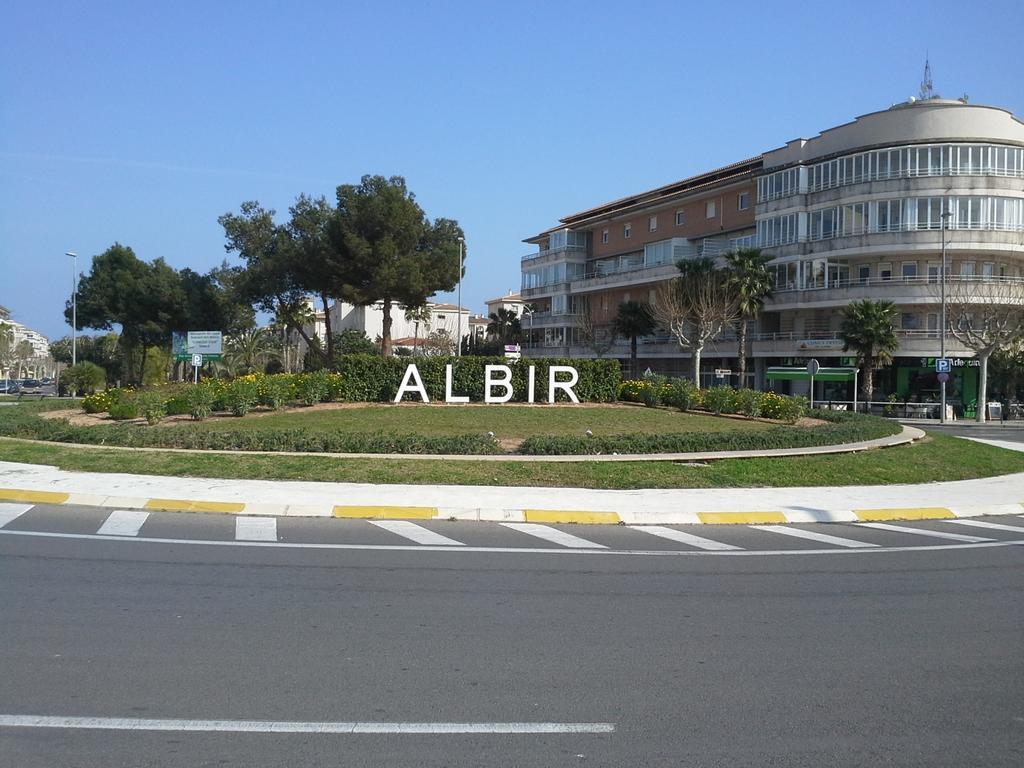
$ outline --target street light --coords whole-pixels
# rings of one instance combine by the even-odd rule
[[[951,215],[950,210],[944,210],[941,215],[941,290],[941,317],[940,340],[940,356],[944,361],[946,357],[946,337],[947,315],[946,286],[947,262],[946,255],[948,219]],[[947,389],[946,383],[947,373],[940,381],[940,424],[946,424],[946,417]]]
[[[66,256],[72,257],[73,265],[73,280],[72,284],[73,290],[72,296],[73,300],[72,339],[72,367],[76,366],[77,358],[77,342],[76,337],[77,315],[77,253],[73,252],[65,252]]]
[[[464,238],[459,236],[459,270],[458,293],[458,316],[457,353],[456,357],[461,357],[462,323],[461,283],[462,282],[464,251]]]
[[[532,318],[535,310],[531,304],[524,304],[522,312],[529,317],[528,331],[526,341],[528,347],[532,346]]]

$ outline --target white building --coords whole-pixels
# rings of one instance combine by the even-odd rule
[[[519,293],[509,290],[508,295],[485,301],[488,316],[492,314],[497,314],[499,310],[503,309],[511,311],[518,317],[522,317],[524,307],[526,302]]]
[[[50,348],[48,339],[40,333],[22,324],[10,319],[10,312],[4,307],[0,307],[0,332],[5,332],[11,335],[11,349],[13,353],[21,343],[26,341],[32,346],[32,356],[21,365],[14,357],[9,366],[4,366],[4,361],[0,361],[0,379],[5,379],[22,375],[33,377],[43,377],[53,373],[53,362],[50,356]]]

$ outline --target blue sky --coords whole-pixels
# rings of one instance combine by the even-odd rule
[[[72,284],[67,250],[79,252],[79,271],[88,272],[90,258],[119,241],[147,260],[160,256],[177,268],[209,269],[226,258],[218,216],[253,198],[283,213],[299,193],[328,196],[367,173],[404,176],[429,216],[456,218],[468,233],[464,304],[482,312],[484,300],[518,288],[522,239],[554,224],[559,216],[748,157],[904,99],[917,91],[926,50],[930,52],[936,91],[1024,113],[1024,57],[1020,45],[1024,6],[1017,0],[997,0],[973,7],[951,2],[766,3],[614,2],[260,2],[48,2],[7,4],[0,27],[0,301],[17,319],[56,339],[70,332],[61,315]]]

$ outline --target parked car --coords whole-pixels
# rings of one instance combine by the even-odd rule
[[[36,379],[22,379],[20,383],[20,390],[22,394],[42,394],[42,385],[40,381]]]
[[[0,394],[17,394],[20,390],[20,385],[17,381],[7,380],[0,380]]]

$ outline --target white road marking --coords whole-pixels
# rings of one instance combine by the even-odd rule
[[[744,548],[705,538],[667,527],[654,525],[639,525],[637,526],[629,526],[630,529],[639,531],[689,545],[700,549],[721,551],[730,550],[740,550]]]
[[[985,521],[970,519],[958,519],[956,520],[943,520],[946,522],[973,527],[984,528],[994,530],[1007,531],[1024,534],[1024,526],[1018,526],[994,523]]]
[[[242,541],[262,541],[277,542],[277,522],[275,517],[252,517],[238,516],[236,520],[236,528],[235,539]]]
[[[584,548],[578,549],[511,547],[460,547],[417,545],[380,545],[208,540],[170,538],[103,536],[95,534],[74,534],[0,529],[0,537],[9,536],[94,541],[114,541],[161,545],[194,545],[199,546],[356,551],[386,552],[522,554],[533,555],[590,555],[669,557],[747,557],[770,556],[804,556],[901,553],[1014,547],[1024,545],[1024,539],[1000,541],[985,540],[981,543],[969,543],[938,545],[925,545],[867,548],[711,551],[679,550],[621,550]]]
[[[0,503],[0,529],[34,507],[34,505],[28,504],[6,503]]]
[[[500,523],[502,526],[567,547],[581,549],[606,549],[605,545],[599,544],[573,535],[548,526],[531,523]]]
[[[875,522],[863,522],[856,525],[894,532],[911,534],[950,540],[974,543],[987,542],[993,541],[989,538],[964,535],[926,529],[922,529]]]
[[[142,526],[149,517],[149,512],[129,510],[116,510],[111,513],[97,531],[98,534],[104,535],[137,536]]]
[[[771,532],[843,547],[854,548],[877,547],[877,544],[869,543],[831,535],[800,529],[777,525],[751,525],[750,528]]]
[[[371,524],[420,544],[444,546],[465,546],[463,542],[457,541],[411,522],[398,520],[392,521],[381,521],[371,520]]]
[[[337,734],[535,734],[558,733],[609,733],[615,731],[615,723],[502,722],[480,723],[435,722],[322,722],[220,720],[152,719],[17,715],[0,715],[0,727],[20,727],[101,730],[199,732]]]

